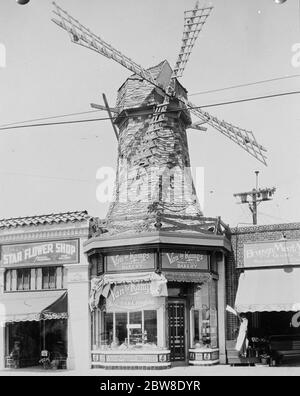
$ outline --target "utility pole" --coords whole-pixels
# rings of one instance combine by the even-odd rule
[[[252,213],[253,223],[253,225],[257,225],[257,208],[260,203],[264,201],[268,201],[271,200],[276,190],[276,188],[275,187],[269,188],[259,188],[258,185],[258,179],[259,171],[255,171],[256,177],[256,187],[252,189],[252,191],[247,192],[243,192],[234,194],[234,197],[236,197],[240,198],[240,202],[237,203],[242,204],[248,204],[249,208]]]

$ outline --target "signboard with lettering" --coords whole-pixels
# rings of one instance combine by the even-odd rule
[[[278,241],[274,241],[255,243],[250,243],[244,244],[244,263],[239,263],[238,267],[255,267],[278,266],[293,265],[297,264],[300,265],[300,240],[282,240]]]
[[[188,251],[184,251],[180,252],[164,252],[161,254],[162,260],[162,269],[174,269],[195,270],[208,270],[209,264],[208,254],[204,253],[196,253]]]
[[[150,287],[151,282],[132,282],[127,284],[117,284],[111,289],[110,293],[106,299],[106,308],[107,312],[118,311],[138,310],[147,308],[150,309],[156,309],[163,303],[164,299],[163,297],[155,297],[151,294]]]
[[[5,267],[35,266],[51,264],[60,264],[75,263],[79,261],[79,257],[78,240],[62,240],[60,241],[53,241],[21,244],[9,245],[2,245],[1,250],[1,265]]]
[[[109,272],[128,271],[132,270],[134,271],[148,269],[154,269],[155,260],[154,253],[148,252],[143,253],[141,252],[130,252],[126,254],[114,255],[108,255],[106,258],[106,270]]]

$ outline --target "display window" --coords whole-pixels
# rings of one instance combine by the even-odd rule
[[[218,348],[218,333],[217,310],[217,281],[212,280],[200,286],[201,285],[195,287],[194,298],[194,304],[191,309],[190,315],[191,327],[191,348]]]
[[[109,350],[121,350],[147,348],[157,348],[157,310],[146,310],[122,312],[106,312],[99,309],[93,312],[93,337],[94,349]]]

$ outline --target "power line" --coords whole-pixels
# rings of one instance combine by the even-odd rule
[[[232,89],[250,86],[257,85],[269,82],[271,82],[288,79],[300,77],[300,73],[296,75],[286,76],[269,79],[257,81],[250,83],[236,85],[225,87],[218,89],[209,90],[197,92],[195,93],[189,94],[189,97],[199,95],[211,93],[219,92]]]
[[[87,119],[81,120],[61,121],[62,122],[44,123],[32,124],[24,125],[19,125],[8,127],[0,128],[0,130],[7,130],[24,128],[33,127],[49,126],[58,125],[72,124],[79,123],[83,123],[97,121],[105,121],[111,119],[108,117],[103,118]]]
[[[203,108],[219,106],[231,104],[241,103],[246,102],[260,100],[272,98],[285,96],[297,94],[300,94],[300,91],[289,91],[291,92],[286,92],[277,94],[273,94],[269,95],[261,96],[250,98],[242,99],[234,101],[222,102],[214,104],[207,105],[196,107],[194,108]]]
[[[210,104],[198,106],[193,107],[189,106],[188,109],[200,109],[212,107],[222,106],[232,104],[242,103],[252,101],[267,99],[278,97],[288,96],[291,95],[300,94],[300,91],[289,91],[291,92],[286,92],[275,94],[268,95],[249,98],[232,101]],[[108,117],[100,118],[77,120],[65,121],[49,123],[43,123],[23,125],[18,125],[7,127],[0,127],[0,131],[3,130],[8,130],[24,128],[33,127],[60,125],[83,123],[98,121],[103,121],[110,120],[109,116]],[[171,113],[169,112],[175,112],[183,109],[179,106],[178,108],[165,111],[159,114]],[[145,113],[140,113],[136,116],[155,114],[152,112],[147,112]],[[125,114],[123,117],[124,118],[128,117]],[[112,118],[116,120],[116,117]]]
[[[203,91],[190,94],[189,93],[189,97],[204,94],[210,93],[219,92],[236,88],[250,86],[268,82],[278,81],[279,80],[295,78],[300,77],[300,74],[296,75],[294,75],[275,78],[272,79],[262,80],[250,83],[245,84],[235,85],[218,89]],[[70,116],[81,115],[92,113],[99,111],[101,111],[101,109],[96,109],[98,110],[93,110],[82,112],[71,113],[54,116],[45,117],[26,120],[12,123],[4,124],[0,125],[0,128],[31,122],[48,120],[53,119],[61,118]],[[300,0],[299,1],[299,11],[300,13]],[[299,18],[300,18],[300,14],[299,13]]]
[[[27,120],[12,123],[4,124],[0,125],[0,128],[20,124],[31,122],[48,120],[53,119],[61,118],[71,116],[87,114],[97,112],[99,111],[99,109],[97,110],[92,110],[83,112],[71,113],[61,115],[38,118]]]

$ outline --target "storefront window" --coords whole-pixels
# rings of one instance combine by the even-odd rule
[[[108,313],[104,312],[103,315],[104,334],[102,336],[103,340],[102,340],[105,345],[109,345],[112,343],[113,339],[113,313]]]
[[[116,346],[118,346],[122,344],[126,341],[127,337],[127,313],[115,313],[115,338],[113,341]]]
[[[150,343],[157,344],[157,312],[154,310],[147,310],[145,311],[144,312],[144,331],[147,338],[147,342]]]
[[[194,295],[194,305],[191,311],[191,348],[201,348],[205,347],[216,348],[218,347],[218,336],[217,313],[217,281],[212,280],[196,288]]]
[[[124,350],[145,347],[157,347],[157,310],[148,310],[129,312],[107,312],[98,310],[98,315],[101,316],[101,327],[102,331],[100,331],[96,341],[94,344],[97,348],[104,349],[119,349]],[[95,332],[95,325],[94,327],[94,334]]]

